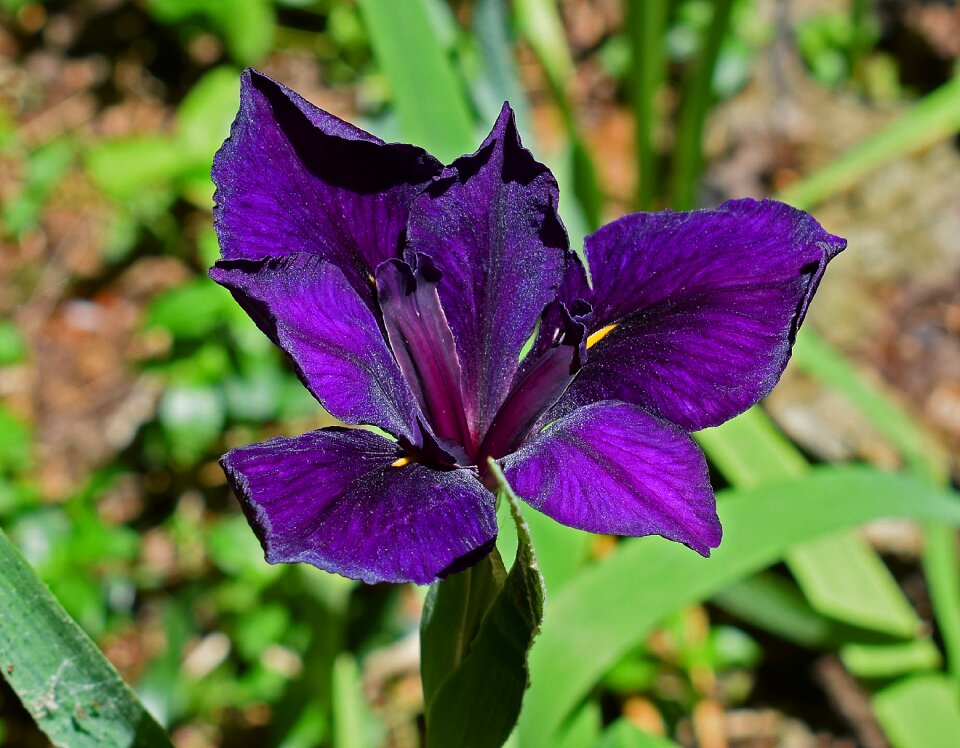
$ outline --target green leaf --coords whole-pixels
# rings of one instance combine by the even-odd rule
[[[132,197],[142,191],[145,185],[167,184],[175,180],[193,165],[196,156],[186,150],[172,137],[144,136],[98,143],[87,151],[85,161],[86,167],[97,186],[110,195],[121,200]]]
[[[18,363],[25,358],[26,348],[23,338],[17,327],[13,322],[5,321],[0,321],[0,366],[5,366]]]
[[[191,89],[178,108],[177,117],[179,140],[184,149],[205,165],[208,172],[214,153],[229,134],[231,123],[236,115],[239,104],[239,72],[230,66],[221,66],[205,74]]]
[[[873,700],[874,713],[894,748],[954,748],[960,733],[960,691],[954,681],[942,675],[923,675],[902,681],[880,692]]]
[[[248,65],[257,63],[269,53],[272,47],[277,24],[276,16],[270,0],[215,0],[211,7],[213,18],[221,33],[232,58],[241,64]]]
[[[500,588],[489,604],[474,637],[455,664],[455,668],[438,684],[439,673],[432,669],[424,672],[428,748],[441,748],[455,745],[461,748],[499,748],[508,738],[516,722],[528,680],[528,654],[542,622],[544,595],[543,579],[538,568],[528,528],[520,513],[518,500],[496,464],[491,460],[489,464],[497,481],[499,496],[510,503],[519,539],[516,559]],[[440,608],[443,587],[456,577],[440,582],[432,610],[424,612],[425,652],[431,636],[441,635],[437,628],[442,623],[438,616],[449,607]],[[463,600],[462,582],[453,582],[454,594]]]
[[[960,128],[960,75],[916,103],[890,125],[859,144],[823,168],[795,183],[779,193],[778,198],[794,206],[809,210],[834,195],[855,185],[877,167],[900,156],[921,150],[954,135]]]
[[[358,748],[380,742],[379,740],[371,740],[370,728],[373,722],[363,696],[359,669],[353,655],[349,653],[340,653],[333,662],[332,673],[333,748]]]
[[[641,731],[625,719],[621,718],[612,724],[606,731],[596,748],[676,748],[676,743],[666,738]]]
[[[497,553],[491,553],[470,568],[450,576],[430,588],[424,606],[421,623],[421,679],[427,707],[449,675],[460,667],[480,629],[481,623],[494,599],[502,590],[507,574]]]
[[[770,573],[764,573],[740,581],[727,587],[711,600],[714,604],[740,619],[789,641],[809,648],[826,648],[842,638],[845,629],[830,619],[816,612],[807,602],[799,590],[790,581]]]
[[[843,646],[840,651],[841,658],[844,664],[851,673],[862,678],[892,678],[911,672],[937,669],[941,663],[941,658],[938,648],[928,639],[917,639],[906,642],[871,644],[853,642]]]
[[[840,534],[791,549],[785,559],[811,605],[819,612],[853,626],[872,629],[893,636],[910,637],[920,628],[919,620],[888,570],[873,550],[862,540],[853,535]],[[803,475],[809,469],[806,461],[793,445],[780,433],[762,410],[755,408],[716,429],[710,429],[696,435],[711,459],[735,485],[744,487],[755,486],[765,482]]]
[[[360,0],[360,6],[378,62],[389,80],[394,104],[404,138],[426,148],[444,162],[475,149],[473,121],[463,86],[456,73],[432,23],[427,0],[409,0],[399,3],[394,0]]]
[[[531,658],[531,688],[520,723],[521,741],[525,748],[547,747],[562,722],[600,677],[668,615],[688,605],[710,598],[731,584],[779,561],[792,547],[876,518],[893,516],[942,520],[960,526],[960,502],[954,493],[937,489],[910,475],[885,473],[865,467],[816,468],[802,477],[751,489],[722,491],[718,505],[726,537],[711,559],[701,558],[684,547],[655,538],[623,541],[612,554],[585,569],[551,600],[551,615]],[[569,652],[591,652],[589,659],[569,657]]]
[[[148,748],[171,746],[170,740],[90,639],[70,618],[3,533],[0,534],[0,670],[29,713],[54,744],[71,748],[101,748],[105,746]]]

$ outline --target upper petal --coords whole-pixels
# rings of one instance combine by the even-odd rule
[[[440,164],[422,149],[404,144],[388,144],[310,104],[300,96],[253,69],[242,75],[240,107],[229,137],[215,157],[212,174],[216,187],[215,223],[224,259],[256,259],[302,252],[314,253],[338,266],[357,291],[366,299],[372,298],[366,275],[384,259],[399,256],[411,199],[440,169]]]
[[[786,367],[794,337],[828,262],[845,247],[845,241],[829,234],[808,214],[774,201],[739,200],[726,203],[716,210],[632,214],[602,228],[585,240],[593,287],[590,300],[594,309],[591,331],[596,333],[588,360],[560,405],[560,413],[600,399],[617,399],[637,404],[691,431],[719,424],[752,406],[771,390]]]
[[[705,458],[687,433],[637,407],[622,402],[608,401],[589,405],[560,418],[502,461],[506,479],[523,500],[561,523],[592,532],[634,536],[655,534],[684,543],[705,556],[720,543],[721,531]]]
[[[211,277],[229,290],[262,330],[289,355],[301,380],[331,414],[347,423],[375,425],[415,445],[422,444],[417,403],[385,341],[377,320],[350,285],[340,270],[315,255],[301,254],[254,262],[245,260],[221,261],[210,271]]]
[[[456,342],[462,367],[468,414],[475,437],[482,436],[506,395],[518,366],[519,353],[544,308],[556,295],[568,254],[566,235],[557,214],[558,193],[555,178],[521,145],[511,109],[506,104],[492,131],[476,153],[459,159],[441,175],[413,205],[408,230],[410,250],[431,256],[443,274],[437,290]]]
[[[332,429],[311,432],[295,438],[277,438],[231,451],[220,461],[270,562],[303,562],[365,582],[413,582],[424,584],[462,566],[493,544],[497,531],[493,497],[468,470],[439,471],[417,463],[393,467],[400,455],[396,444],[365,430]]]

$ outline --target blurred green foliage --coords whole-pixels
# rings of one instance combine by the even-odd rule
[[[562,185],[562,211],[574,242],[599,221],[607,199],[578,117],[570,80],[585,56],[594,55],[625,101],[641,62],[627,28],[612,29],[594,50],[570,50],[557,4],[549,0],[410,1],[402,10],[384,0],[151,0],[127,4],[156,36],[172,35],[175,53],[190,61],[189,85],[160,80],[170,126],[123,136],[80,137],[69,131],[40,142],[23,137],[12,114],[0,107],[0,149],[19,176],[17,188],[0,206],[0,234],[18,242],[37,230],[61,181],[81,172],[104,205],[103,278],[115,277],[144,257],[174,258],[185,277],[146,302],[138,335],[152,352],[137,363],[139,374],[159,384],[155,406],[132,439],[63,498],[44,495],[34,424],[12,405],[0,404],[0,522],[71,615],[118,661],[148,707],[166,727],[199,730],[226,745],[341,746],[376,744],[387,734],[416,745],[418,704],[401,669],[377,682],[376,715],[366,702],[363,663],[415,634],[422,589],[367,587],[306,567],[270,567],[217,471],[216,458],[230,446],[332,423],[228,293],[205,278],[219,251],[209,217],[214,192],[208,170],[236,112],[239,71],[246,65],[301,65],[351,94],[361,118],[382,137],[415,140],[446,157],[470,148],[506,97],[510,99],[526,132],[531,131],[530,72],[518,72],[516,41],[547,83],[539,93],[559,114],[561,135],[547,156]],[[555,720],[567,733],[547,736],[572,748],[623,748],[674,743],[640,731],[622,716],[622,703],[638,695],[653,702],[671,735],[705,698],[733,707],[748,704],[771,637],[811,652],[834,651],[871,691],[877,718],[897,748],[931,745],[927,736],[958,724],[957,683],[928,627],[951,639],[950,611],[921,623],[880,558],[867,546],[846,535],[813,548],[799,544],[786,555],[789,570],[750,572],[678,612],[666,606],[653,633],[626,641],[611,665]],[[702,101],[690,110],[690,153],[671,151],[669,111],[634,109],[659,134],[640,155],[658,180],[650,204],[669,205],[668,164],[690,157],[687,190],[696,195],[701,170],[699,130],[712,106],[743,89],[761,52],[783,32],[756,12],[756,0],[737,0],[705,70]],[[894,59],[879,48],[881,29],[867,2],[854,2],[849,13],[812,15],[788,32],[805,66],[820,84],[889,102],[907,96]],[[807,460],[759,413],[702,439],[717,472],[729,484],[748,488],[806,472]],[[687,100],[719,7],[710,0],[667,2],[659,46],[642,60],[655,67],[652,95],[672,101]],[[590,607],[567,592],[603,565],[604,547],[583,534],[533,516],[528,518],[549,591],[562,605]],[[885,395],[864,390],[856,371],[837,369],[828,349],[807,357],[808,367],[876,419],[911,435],[910,417],[884,409]],[[932,129],[905,114],[890,146],[883,140],[831,185],[913,147]],[[8,319],[0,322],[0,368],[25,371],[32,366],[28,334]],[[0,0],[0,8],[11,20],[42,6],[50,17],[64,11],[64,3]],[[955,131],[953,93],[935,111],[938,138]],[[190,58],[192,46],[210,36],[223,48],[209,59]],[[935,481],[915,459],[916,444],[898,443],[913,471]],[[810,180],[795,193],[813,204],[827,193]],[[534,679],[532,703],[552,703]],[[506,536],[501,550],[508,562],[517,550]]]

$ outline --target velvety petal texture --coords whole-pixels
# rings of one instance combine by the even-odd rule
[[[845,241],[827,233],[811,216],[776,201],[739,200],[726,203],[716,210],[632,214],[607,225],[585,239],[593,287],[587,300],[593,305],[589,358],[557,410],[564,413],[591,402],[613,398],[636,404],[690,431],[714,426],[746,410],[768,393],[784,371],[797,329],[828,262],[845,247]]]
[[[367,277],[383,260],[399,256],[411,200],[442,166],[422,149],[406,144],[388,144],[314,106],[295,93],[256,71],[248,70],[242,74],[240,108],[229,137],[215,157],[212,174],[216,187],[215,223],[224,259],[261,259],[295,253],[313,253],[337,266],[366,301],[373,293]]]
[[[608,401],[585,406],[557,420],[502,461],[505,476],[518,495],[535,508],[562,523],[591,532],[633,536],[656,534],[683,543],[705,556],[720,543],[721,531],[705,458],[690,436],[679,428],[632,405],[620,402]]]
[[[365,582],[411,582],[427,584],[470,561],[475,554],[489,550],[497,535],[494,499],[472,472],[463,469],[439,471],[418,463],[394,466],[400,454],[396,444],[365,430],[324,429],[293,438],[279,438],[230,451],[220,462],[271,562],[303,562]]]
[[[244,260],[218,262],[209,274],[215,281],[229,289],[262,330],[290,357],[301,380],[330,413],[347,423],[375,425],[415,445],[422,444],[418,404],[383,336],[377,320],[338,268],[316,256],[300,254],[253,262]]]
[[[585,240],[586,267],[571,250],[557,211],[559,191],[552,173],[523,147],[508,104],[478,150],[444,167],[419,147],[385,142],[315,107],[277,82],[249,69],[242,76],[240,112],[214,163],[215,224],[224,258],[210,271],[290,359],[304,384],[333,415],[352,425],[377,425],[397,441],[361,429],[328,429],[235,449],[221,461],[270,562],[304,562],[366,582],[431,582],[475,562],[496,540],[495,498],[484,486],[488,456],[499,461],[518,496],[561,523],[593,532],[632,536],[658,534],[708,555],[722,538],[705,458],[688,432],[719,424],[753,405],[773,387],[787,363],[793,341],[828,262],[846,245],[803,212],[773,201],[733,200],[714,210],[633,214],[603,227]]]
[[[557,215],[558,192],[555,178],[521,145],[512,111],[505,105],[495,127],[476,153],[456,160],[417,200],[411,212],[408,227],[409,251],[430,255],[443,274],[438,293],[455,339],[462,367],[467,413],[474,437],[483,435],[508,392],[518,366],[519,354],[545,307],[554,299],[568,256],[566,234]]]

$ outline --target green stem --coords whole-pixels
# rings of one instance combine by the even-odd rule
[[[695,207],[697,186],[703,163],[702,145],[704,125],[711,103],[712,80],[720,49],[730,23],[733,0],[714,0],[714,12],[710,23],[704,31],[699,57],[689,70],[684,81],[682,102],[677,129],[677,140],[675,152],[673,196],[673,207],[686,210]]]
[[[669,0],[627,0],[627,27],[632,56],[632,67],[630,77],[630,94],[635,116],[635,139],[638,185],[636,199],[637,209],[649,211],[662,196],[660,182],[660,159],[656,143],[656,137],[661,121],[657,100],[665,79],[666,59],[664,40],[670,4]]]

